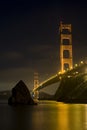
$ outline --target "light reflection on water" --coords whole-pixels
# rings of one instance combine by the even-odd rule
[[[85,106],[85,114],[84,112],[85,116],[84,114],[85,118],[84,124],[85,130],[87,130],[87,103]]]
[[[32,106],[19,106],[13,107],[9,106],[6,104],[0,104],[0,130],[37,130],[35,129],[42,130],[87,130],[87,106],[85,103],[84,105],[80,104],[65,104],[52,101],[40,101],[38,105]]]

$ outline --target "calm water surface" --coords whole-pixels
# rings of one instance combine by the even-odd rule
[[[87,105],[77,104],[65,104],[52,101],[40,101],[38,105],[32,106],[18,106],[14,107],[7,105],[9,104],[4,103],[0,103],[0,130],[87,130]]]

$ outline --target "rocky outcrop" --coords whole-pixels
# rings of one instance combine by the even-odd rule
[[[12,95],[8,100],[8,104],[11,105],[24,104],[29,105],[27,104],[32,105],[36,104],[31,97],[30,93],[27,87],[23,81],[21,79],[17,84],[12,90]]]
[[[68,78],[67,76],[63,78],[59,87],[54,97],[54,99],[60,102],[71,103],[87,103],[87,73],[83,74],[79,74],[75,76]]]

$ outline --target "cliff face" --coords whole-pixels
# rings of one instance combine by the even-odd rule
[[[35,104],[35,103],[31,97],[30,93],[27,87],[23,81],[21,79],[12,90],[12,96],[8,99],[8,103],[9,105],[18,104],[28,104],[32,105]]]
[[[58,101],[70,103],[87,103],[87,74],[79,74],[81,75],[77,75],[72,77],[67,77],[67,76],[62,79],[60,86],[55,95],[54,98]]]

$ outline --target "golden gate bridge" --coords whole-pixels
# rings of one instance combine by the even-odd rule
[[[61,21],[60,24],[59,28],[60,34],[60,58],[61,70],[56,74],[50,77],[46,80],[40,83],[38,81],[38,73],[35,74],[34,83],[34,87],[32,91],[37,98],[38,92],[39,90],[49,85],[53,84],[57,82],[60,82],[63,76],[64,77],[66,74],[68,78],[69,78],[76,75],[80,73],[83,73],[83,71],[81,71],[81,67],[84,68],[82,67],[86,65],[86,62],[81,61],[79,65],[75,64],[76,65],[73,65],[73,61],[72,46],[72,31],[71,24],[63,24]],[[84,72],[85,74],[85,71]]]

